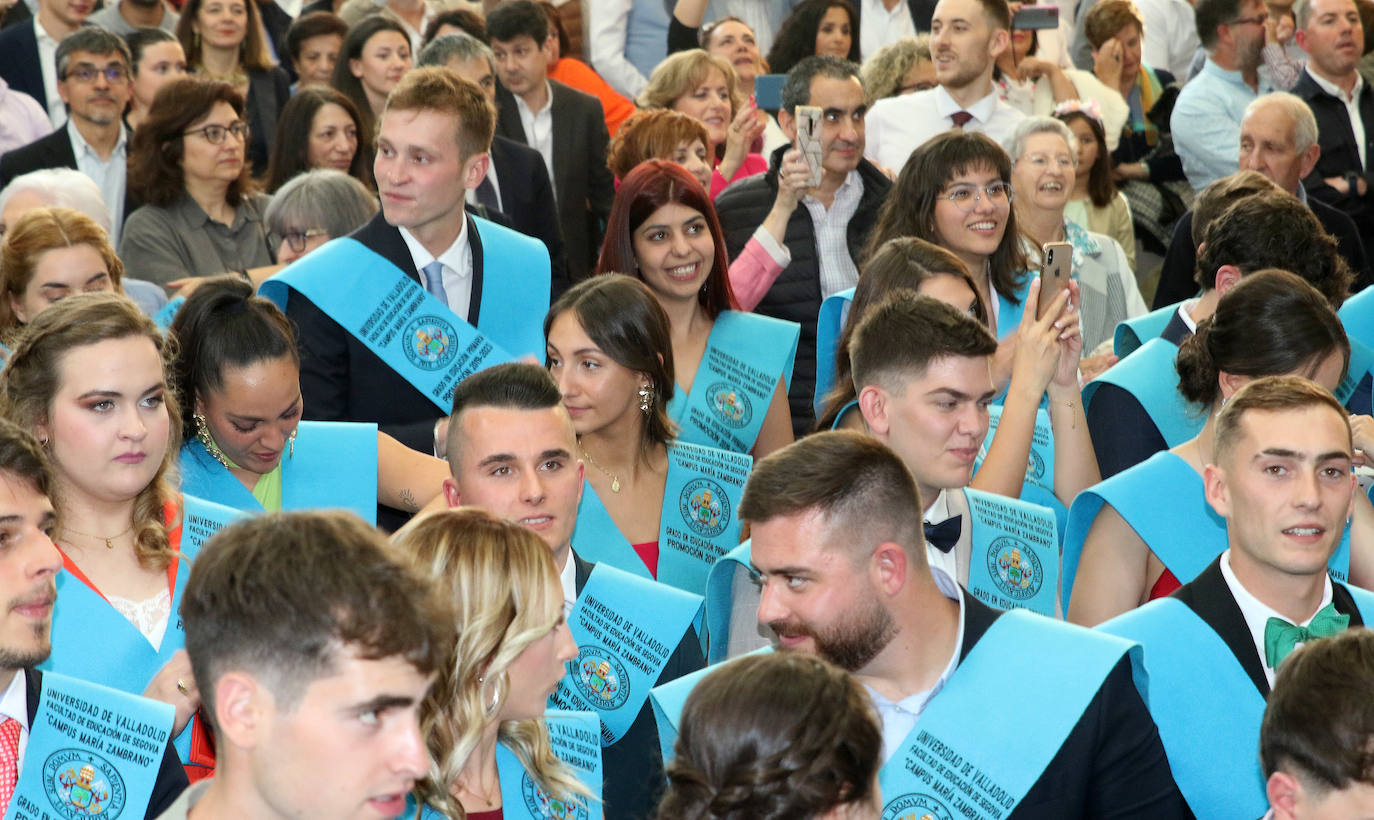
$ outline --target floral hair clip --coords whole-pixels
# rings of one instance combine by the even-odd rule
[[[1079,113],[1090,117],[1095,120],[1101,125],[1103,120],[1098,102],[1093,99],[1084,100],[1074,99],[1059,103],[1053,110],[1052,116],[1059,117],[1072,113]]]

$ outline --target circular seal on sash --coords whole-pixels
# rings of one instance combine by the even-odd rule
[[[457,354],[456,346],[457,342],[455,329],[446,319],[437,316],[425,315],[413,319],[406,325],[402,335],[402,345],[407,359],[415,366],[423,370],[439,370],[449,365]]]
[[[590,815],[582,804],[573,800],[565,800],[552,796],[542,788],[526,773],[522,773],[521,784],[521,792],[528,811],[535,818],[554,820],[589,820]]]
[[[631,694],[629,677],[624,667],[611,652],[600,646],[586,645],[579,649],[573,679],[576,688],[588,701],[600,708],[610,710],[622,706]]]
[[[1008,536],[1002,536],[995,539],[988,548],[987,563],[989,574],[995,585],[1003,594],[1015,600],[1026,600],[1035,596],[1042,587],[1044,578],[1040,561],[1035,552],[1021,540]]]
[[[687,483],[681,493],[679,501],[680,512],[685,523],[695,532],[702,537],[713,538],[723,533],[729,524],[731,515],[730,502],[723,488],[713,480],[698,477]]]
[[[1045,475],[1045,465],[1043,460],[1039,454],[1032,448],[1029,453],[1027,474],[1027,478],[1038,481],[1043,479]]]
[[[752,405],[747,395],[732,384],[723,381],[711,384],[707,392],[708,404],[727,426],[737,429],[747,426],[752,418]]]
[[[898,797],[887,803],[881,816],[881,820],[953,820],[953,815],[936,797],[922,793],[909,793]]]
[[[46,795],[56,814],[68,820],[79,820],[97,816],[114,820],[122,814],[126,803],[126,788],[122,777],[114,765],[100,755],[84,749],[61,749],[50,754],[43,765],[43,784]]]

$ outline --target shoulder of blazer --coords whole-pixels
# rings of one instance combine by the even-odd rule
[[[414,262],[398,228],[387,223],[381,210],[373,218],[348,236],[358,241],[376,253],[384,257],[410,276],[418,281],[419,277],[414,268]]]
[[[76,158],[71,146],[70,137],[65,124],[49,134],[23,146],[18,147],[0,156],[0,161],[10,178],[34,171],[49,168],[64,168],[77,169]],[[60,164],[54,164],[51,160],[55,156],[60,157]]]

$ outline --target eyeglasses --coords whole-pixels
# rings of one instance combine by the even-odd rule
[[[1046,154],[1036,154],[1024,155],[1017,161],[1025,161],[1033,167],[1042,170],[1049,167],[1052,161],[1057,165],[1059,169],[1064,170],[1073,168],[1075,164],[1075,159],[1067,155],[1057,155],[1053,157]]]
[[[949,201],[966,213],[971,212],[976,206],[979,200],[986,196],[987,201],[995,205],[1009,204],[1013,198],[1013,190],[1011,184],[1001,181],[994,181],[980,188],[973,185],[958,185],[953,187],[940,197]]]
[[[69,69],[63,76],[63,80],[75,79],[84,84],[89,84],[95,82],[98,76],[103,76],[111,85],[125,83],[129,78],[129,71],[127,67],[122,65],[109,65],[103,68],[88,64],[82,64]]]
[[[199,134],[208,142],[213,145],[218,145],[223,143],[227,135],[231,134],[243,141],[248,140],[249,128],[247,122],[237,121],[227,126],[214,124],[183,132],[183,136]]]
[[[1235,26],[1249,24],[1254,24],[1263,25],[1268,18],[1267,13],[1245,18],[1238,18],[1231,21],[1226,25]]]
[[[299,254],[305,252],[308,240],[320,236],[329,236],[328,231],[321,229],[312,229],[301,232],[296,231],[279,234],[273,233],[269,235],[269,242],[274,253],[279,251],[283,243],[290,247],[292,251]]]

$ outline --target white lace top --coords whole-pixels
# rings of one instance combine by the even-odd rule
[[[110,604],[144,635],[155,651],[159,651],[169,620],[171,609],[170,592],[164,587],[157,595],[142,601],[136,601],[112,595],[105,596]]]

